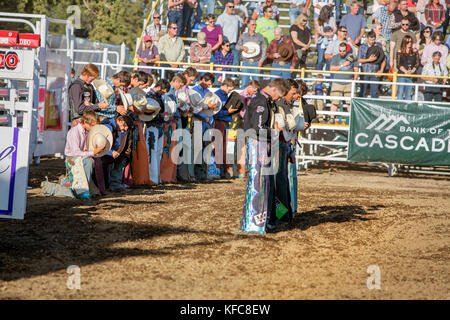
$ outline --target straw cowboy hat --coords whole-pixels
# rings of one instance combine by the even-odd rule
[[[106,101],[114,94],[114,90],[105,80],[99,79],[97,79],[92,82],[93,85],[99,93],[102,98]]]
[[[203,99],[200,93],[192,89],[189,89],[188,92],[188,97],[190,106],[193,108],[193,112],[196,113],[197,113],[203,109]]]
[[[248,52],[242,51],[242,57],[246,59],[248,59],[253,58],[258,56],[260,52],[260,45],[255,42],[247,42],[243,44],[243,46],[248,48]]]
[[[282,43],[278,48],[278,52],[280,56],[278,59],[279,61],[283,61],[284,62],[288,61],[293,57],[294,51],[294,50],[291,44],[286,43]]]
[[[165,108],[164,112],[168,113],[169,115],[173,115],[176,111],[177,107],[177,103],[172,97],[167,95],[163,95],[163,100]]]
[[[94,157],[101,157],[105,155],[110,151],[113,144],[113,139],[112,132],[104,125],[98,124],[93,126],[89,132],[87,138],[87,148],[89,152],[93,152],[95,148],[100,147],[104,147],[104,149],[98,154]]]
[[[286,115],[283,108],[279,106],[277,109],[277,111],[274,115],[274,122],[277,123],[279,128],[284,129],[286,125],[285,118],[286,120]]]
[[[287,125],[283,131],[283,134],[286,141],[291,140],[297,138],[298,133],[300,130],[304,130],[305,123],[304,119],[300,114],[300,109],[297,107],[293,107],[295,108],[292,108],[290,113],[286,115],[287,121]]]
[[[123,106],[127,109],[131,106],[133,105],[133,100],[131,94],[127,93],[126,93],[121,89],[120,88],[118,89],[119,93]]]
[[[143,121],[149,121],[153,120],[160,111],[161,109],[160,104],[155,100],[151,98],[147,97],[146,100],[146,104],[142,110],[144,113],[138,115],[140,120]]]
[[[129,90],[129,93],[133,102],[133,106],[140,111],[141,111],[145,108],[147,104],[147,100],[145,91],[143,89],[136,87],[134,87]]]
[[[210,117],[216,114],[220,111],[222,107],[222,103],[220,98],[214,93],[212,92],[208,92],[203,99],[203,103],[206,109],[203,110],[203,112],[206,116]],[[207,106],[209,102],[212,102],[216,104],[216,107],[213,109],[209,109]]]

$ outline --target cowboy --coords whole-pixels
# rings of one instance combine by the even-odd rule
[[[270,43],[267,54],[267,58],[273,59],[272,68],[287,69],[294,69],[298,59],[292,40],[288,37],[284,35],[281,27],[277,27],[275,30],[275,39]],[[270,74],[283,78],[287,79],[291,77],[291,72],[287,71],[272,70]]]
[[[105,148],[107,144],[100,146],[91,146],[93,147],[92,151],[88,151],[87,144],[89,130],[99,123],[99,116],[93,111],[86,111],[79,119],[78,124],[74,126],[68,131],[66,140],[65,151],[66,161],[65,161],[68,177],[69,175],[70,186],[76,198],[91,199],[90,185],[92,180],[93,168],[93,162],[92,157],[100,155]]]
[[[69,116],[73,126],[76,126],[78,122],[77,119],[81,117],[84,112],[89,111],[96,111],[96,112],[109,107],[108,103],[104,101],[97,103],[97,99],[94,93],[95,90],[91,84],[99,75],[99,69],[93,64],[86,64],[83,69],[80,76],[71,82],[68,93],[69,98],[70,112]]]
[[[130,85],[131,79],[131,74],[127,71],[121,71],[111,76],[106,78],[106,82],[113,90],[113,94],[109,98],[107,102],[109,104],[108,108],[102,109],[101,111],[97,111],[101,121],[106,118],[111,119],[115,117],[117,113],[122,115],[126,115],[127,111],[123,105],[116,105],[116,101],[119,97],[119,89],[124,90]],[[99,102],[103,102],[104,99],[96,87],[95,91],[97,98]]]
[[[268,209],[271,204],[273,194],[271,194],[271,182],[273,185],[273,172],[267,172],[268,156],[268,152],[271,147],[271,137],[278,138],[279,133],[282,129],[276,123],[272,126],[273,113],[276,107],[274,103],[287,94],[288,88],[285,80],[280,78],[273,80],[265,87],[261,91],[257,92],[250,102],[245,113],[244,124],[247,138],[247,151],[249,171],[249,176],[240,226],[241,231],[265,234],[268,220]]]
[[[115,118],[106,118],[100,123],[107,127],[111,132],[113,136],[113,143],[110,151],[101,158],[103,166],[103,171],[106,188],[113,192],[125,189],[127,186],[123,184],[124,171],[126,166],[130,161],[129,157],[131,153],[131,135],[129,134],[132,130],[134,123],[132,118],[126,115],[124,116],[120,115]]]
[[[248,22],[248,32],[242,34],[237,42],[236,49],[241,52],[242,60],[242,66],[257,67],[261,67],[266,59],[267,47],[264,37],[260,34],[255,32],[256,28],[256,20],[253,19]],[[242,78],[241,87],[247,87],[251,76],[243,75]],[[242,69],[241,71],[244,73],[249,73],[258,74],[260,70],[254,69]],[[252,77],[253,81],[256,77]]]
[[[147,148],[149,153],[149,173],[150,181],[155,184],[161,183],[160,174],[160,165],[163,149],[163,132],[164,116],[163,116],[165,107],[162,98],[170,89],[170,84],[166,79],[162,79],[155,83],[155,86],[148,91],[147,95],[148,101],[154,104],[154,100],[159,106],[159,111],[149,116],[144,117],[140,116],[140,119],[144,121],[146,125],[146,134],[145,132]]]

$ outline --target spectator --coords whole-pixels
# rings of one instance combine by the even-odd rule
[[[266,46],[268,46],[272,40],[273,40],[275,35],[274,34],[275,29],[278,25],[276,20],[272,19],[273,13],[273,9],[269,6],[265,6],[263,10],[264,10],[264,16],[256,20],[256,28],[255,32],[261,34],[264,38],[266,42]]]
[[[441,54],[441,60],[440,62],[445,65],[447,60],[448,52],[448,48],[444,45],[442,44],[443,38],[443,33],[440,31],[436,31],[432,36],[432,42],[424,47],[423,53],[421,58],[421,62],[424,67],[427,63],[431,63],[433,58],[432,59],[432,54],[438,50]]]
[[[447,34],[447,29],[449,25],[450,19],[450,1],[448,0],[446,0],[445,3],[445,19],[443,24],[443,28],[444,38]]]
[[[352,50],[349,50],[354,57],[356,57],[356,51],[351,42],[347,40],[348,38],[347,32],[347,28],[345,27],[339,27],[338,30],[337,35],[337,39],[333,40],[328,46],[325,52],[326,70],[330,70],[330,66],[332,58],[336,55],[340,53],[340,49],[339,48],[341,43],[345,43]],[[333,78],[333,74],[328,77]]]
[[[221,27],[217,25],[215,25],[215,16],[212,14],[208,14],[206,17],[207,25],[201,29],[201,32],[204,32],[206,35],[206,42],[211,45],[212,51],[213,52],[215,52],[221,45],[223,41],[223,31]]]
[[[219,50],[216,50],[214,54],[215,58],[214,57],[215,61],[214,63],[218,65],[233,65],[233,61],[234,57],[233,53],[231,52],[230,43],[228,40],[224,40]],[[233,69],[225,67],[219,67],[215,69],[218,71],[230,71]],[[222,76],[220,76],[218,80],[218,82],[222,82]],[[237,69],[232,70],[239,71]]]
[[[165,34],[167,33],[167,27],[160,24],[161,20],[161,16],[160,13],[156,12],[153,15],[153,21],[146,29],[146,34],[150,36],[153,40],[153,44],[157,46],[157,42],[158,42],[160,37]]]
[[[190,62],[193,63],[207,64],[210,63],[212,54],[212,49],[210,44],[206,42],[206,34],[203,32],[198,32],[197,37],[197,41],[192,43],[190,47]],[[195,68],[202,70],[207,70],[210,68],[207,66],[198,66]]]
[[[249,21],[248,28],[248,32],[242,34],[237,44],[236,48],[241,52],[242,58],[242,66],[261,67],[266,59],[267,52],[267,48],[266,43],[262,35],[255,32],[256,28],[256,21],[252,19]],[[247,75],[243,75],[242,80],[241,87],[245,88],[248,84],[250,77]],[[257,74],[259,70],[255,69],[243,69],[240,71],[247,73],[252,73]],[[252,43],[259,49],[259,54],[257,49],[252,55],[251,50],[252,49],[247,46]],[[254,79],[252,76],[252,80]]]
[[[404,36],[408,35],[412,37],[413,41],[413,47],[417,48],[416,42],[416,37],[414,33],[410,31],[409,32],[410,24],[409,19],[405,17],[401,21],[401,29],[400,29],[393,33],[393,34],[390,41],[390,56],[389,60],[390,68],[394,68],[396,72],[397,71],[398,71],[396,66],[395,63],[396,62],[394,58],[396,53],[400,48],[400,46]]]
[[[240,34],[240,30],[243,25],[243,20],[238,16],[234,14],[234,4],[232,1],[228,1],[225,6],[225,12],[218,17],[216,24],[222,28],[223,32],[223,37],[229,41],[231,46],[231,49],[233,53],[234,57],[233,65],[239,65],[239,56],[236,50],[236,44],[239,38]]]
[[[178,33],[183,37],[190,37],[192,32],[192,29],[194,21],[193,17],[194,11],[196,8],[198,4],[197,5],[197,0],[185,0],[184,3],[183,12],[182,10],[183,15],[182,22],[183,20],[182,28],[180,32]]]
[[[307,15],[309,8],[311,4],[311,0],[290,0],[290,4],[289,13],[290,24],[292,25],[300,14],[302,14]]]
[[[318,24],[315,24],[315,28],[316,48],[318,53],[318,57],[316,66],[316,70],[322,70],[324,63],[324,56],[326,49],[328,46],[336,36],[335,36],[337,29],[334,17],[332,17],[332,8],[329,6],[324,6],[321,10],[318,20]]]
[[[415,74],[419,66],[419,58],[418,53],[413,47],[413,42],[411,36],[407,35],[403,38],[400,49],[396,54],[397,65],[399,74]],[[402,85],[398,85],[397,100],[411,100],[412,96],[412,86]],[[413,82],[411,77],[398,77],[396,82],[407,83],[411,83]],[[405,97],[402,96],[405,94]]]
[[[445,19],[445,10],[443,5],[438,2],[441,0],[429,0],[429,2],[425,7],[425,19],[427,23],[427,26],[431,26],[433,30],[433,33],[437,31],[443,31],[443,29],[442,25]]]
[[[381,45],[386,56],[386,59],[388,56],[388,43],[389,39],[387,39],[383,36],[382,31],[383,26],[379,23],[373,23],[372,26],[372,31],[375,32],[376,36],[376,38],[375,42]],[[362,42],[367,42],[367,39],[364,41]]]
[[[168,33],[160,38],[158,46],[161,60],[171,62],[180,62],[184,59],[185,55],[185,51],[184,44],[183,40],[177,36],[178,27],[176,22],[170,22],[168,28]],[[170,68],[177,68],[179,64],[174,63],[170,64]],[[169,65],[160,65],[163,67],[167,67]],[[173,70],[168,73],[173,75]],[[167,80],[172,77],[166,76]]]
[[[274,0],[266,0],[265,2],[258,5],[256,7],[253,12],[252,17],[252,19],[257,20],[263,17],[264,17],[264,8],[267,7],[271,7],[273,13],[272,17],[277,21],[278,24],[280,15],[278,7],[275,5],[273,5]]]
[[[319,80],[318,79],[315,83],[314,90],[314,95],[317,96],[327,95],[328,91],[324,86],[323,81]],[[325,100],[323,99],[314,99],[313,101],[313,105],[315,106],[317,110],[322,111],[324,110],[324,106]],[[320,122],[320,123],[324,123],[324,115],[322,114],[318,114],[318,117],[311,122],[315,123]],[[323,75],[322,74],[318,74],[315,78],[322,79],[323,79]]]
[[[314,11],[313,17],[314,25],[317,24],[317,23],[322,7],[327,6],[331,6],[334,4],[334,0],[312,0]]]
[[[215,0],[198,0],[198,5],[196,10],[196,14],[195,21],[199,23],[202,21],[202,18],[205,5],[207,6],[207,15],[214,14],[215,8]]]
[[[361,39],[365,32],[367,24],[363,14],[358,14],[359,8],[359,3],[356,1],[352,1],[350,8],[350,13],[346,14],[342,19],[340,23],[340,27],[341,26],[347,27],[349,39],[347,40],[351,41],[354,46],[359,46]]]
[[[269,59],[273,59],[272,68],[289,69],[293,69],[296,64],[298,59],[295,50],[292,40],[288,37],[284,35],[281,27],[277,27],[275,30],[275,37],[270,44],[268,49],[267,56]],[[291,71],[274,71],[276,70],[270,72],[273,75],[287,79],[291,77]]]
[[[234,0],[234,6],[235,14],[237,14],[243,21],[245,26],[247,24],[249,20],[249,16],[247,7],[245,5],[241,4],[241,0]]]
[[[311,42],[311,32],[307,25],[308,20],[306,16],[301,13],[296,20],[294,25],[291,26],[289,31],[292,42],[293,41],[296,52],[298,58],[298,62],[294,69],[297,69],[298,67],[302,68],[306,67],[306,58],[310,48]]]
[[[437,51],[432,54],[432,62],[425,65],[422,72],[422,76],[441,76],[448,77],[448,71],[445,64],[440,62],[441,56],[441,52]],[[443,88],[439,87],[425,87],[424,97],[426,101],[438,101],[438,102],[442,101],[442,94]],[[430,78],[424,78],[425,83],[429,84],[438,85],[436,84],[443,85],[446,83],[446,79]]]
[[[379,9],[384,6],[388,5],[390,1],[391,0],[374,0],[373,3],[374,3],[372,8],[372,12],[374,13]]]
[[[168,0],[168,16],[169,24],[174,21],[177,25],[177,34],[175,35],[179,36],[180,35],[183,28],[183,12],[184,4],[185,0]]]
[[[421,30],[423,30],[425,26],[429,25],[426,19],[425,9],[426,7],[430,2],[430,0],[417,0],[416,11],[417,9],[417,15],[419,19],[419,21],[421,25]],[[439,2],[445,9],[446,5],[446,1],[444,0],[439,0]]]
[[[334,55],[331,61],[330,71],[334,71],[357,72],[358,70],[355,65],[354,61],[354,57],[348,50],[347,43],[341,43],[339,46],[339,54]],[[346,83],[344,82],[333,82],[330,96],[338,96],[351,97],[351,89],[352,85],[351,82]],[[338,73],[334,75],[334,79],[345,80],[349,81],[352,80],[357,80],[358,74],[342,74]],[[330,111],[336,111],[340,103],[339,100],[332,100],[331,103]],[[331,114],[329,122],[331,124],[335,123],[335,116]],[[346,110],[349,111],[349,104]]]
[[[147,35],[145,35],[143,39],[144,43],[144,47],[143,49],[141,44],[138,50],[137,51],[137,55],[139,63],[138,65],[141,66],[154,66],[156,61],[160,61],[160,56],[157,48],[153,43],[151,36]],[[149,74],[153,73],[152,72],[152,69],[146,68],[138,68],[139,71],[143,71]]]
[[[420,32],[420,24],[415,14],[408,10],[408,5],[407,0],[400,0],[399,8],[395,9],[393,13],[390,17],[388,26],[392,31],[394,33],[402,28],[402,20],[407,19],[409,23],[409,27],[411,31],[416,32]]]
[[[432,43],[432,36],[431,38],[432,33],[432,29],[430,26],[426,26],[421,32],[420,34],[419,51],[419,57],[422,57],[425,46]]]
[[[361,71],[365,73],[383,73],[385,68],[386,62],[385,56],[381,45],[376,42],[376,35],[374,31],[370,31],[367,36],[367,44],[362,44],[359,49],[357,59],[358,63],[361,64]],[[370,93],[371,98],[378,98],[378,90],[379,84],[375,83],[370,83]],[[360,77],[363,80],[376,82],[374,81],[380,81],[379,76],[369,75],[364,75]],[[360,97],[366,97],[367,89],[369,85],[368,83],[362,83],[362,89],[360,93]]]
[[[390,19],[396,9],[398,5],[398,4],[397,0],[390,0],[390,2],[386,5],[379,8],[375,11],[374,12],[373,16],[375,24],[376,23],[380,23],[382,26],[382,32],[383,36],[387,39],[390,39],[392,34],[392,30],[388,27]]]

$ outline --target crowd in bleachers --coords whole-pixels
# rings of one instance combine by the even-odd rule
[[[294,78],[299,75],[291,70],[302,68],[337,71],[355,71],[377,73],[397,72],[400,76],[396,80],[406,84],[398,86],[397,99],[413,99],[413,87],[407,83],[417,82],[433,84],[446,84],[442,79],[401,77],[406,74],[447,76],[450,63],[448,56],[449,39],[447,35],[449,20],[450,1],[438,0],[375,0],[371,1],[289,0],[289,20],[280,20],[281,8],[288,5],[273,0],[246,2],[239,0],[225,1],[222,6],[216,1],[186,1],[167,1],[167,26],[162,25],[161,12],[155,12],[152,20],[146,28],[145,49],[138,52],[140,65],[154,66],[157,59],[173,62],[172,67],[176,67],[175,62],[188,61],[195,63],[242,66],[242,70],[220,66],[214,70],[239,71],[246,73],[262,73],[256,68],[248,69],[244,67],[271,67],[283,70],[270,73],[285,78]],[[363,84],[358,88],[359,96],[369,96],[375,99],[389,88],[375,83]],[[350,85],[343,82],[325,82],[321,85],[334,95],[349,96]],[[419,95],[427,100],[442,101],[444,89],[436,87],[421,87]],[[369,81],[381,81],[387,78],[374,75],[341,75],[325,74],[326,78],[335,78],[345,80],[357,79]],[[240,87],[245,88],[250,79],[260,79],[244,75],[239,77]],[[181,38],[192,39],[187,55]],[[313,52],[317,56],[315,66],[306,62]],[[290,26],[288,31],[283,21],[289,21]],[[343,56],[344,48],[341,43],[346,44],[346,52]],[[207,65],[197,69],[210,69]],[[332,101],[332,109],[337,107]],[[142,71],[151,72],[149,68]]]

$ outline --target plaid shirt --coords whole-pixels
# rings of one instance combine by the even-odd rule
[[[287,62],[291,62],[293,66],[297,64],[298,58],[292,41],[289,37],[283,36],[282,39],[278,40],[274,39],[270,44],[267,53],[267,57],[275,60],[272,62],[279,64],[279,60],[274,58],[274,53],[278,53],[278,49],[281,44],[283,43],[290,44],[292,47],[293,51],[293,55],[290,61],[285,61]]]
[[[111,81],[110,78],[106,78],[106,82],[113,88],[114,92],[114,94],[108,99],[109,107],[106,109],[100,109],[102,110],[96,112],[99,116],[103,116],[109,118],[114,118],[116,111],[117,106],[116,105],[116,100],[117,100],[119,96],[119,92],[118,90]],[[99,103],[105,100],[103,98],[100,94],[96,88],[95,87],[95,92]]]
[[[436,22],[440,22],[444,21],[445,17],[445,11],[443,6],[439,3],[437,9],[435,6],[431,4],[426,5],[424,13],[425,13],[425,16],[427,23]]]
[[[233,65],[234,54],[231,51],[229,52],[224,56],[221,50],[216,50],[215,52],[214,59],[215,57],[214,63],[218,65]],[[223,71],[231,71],[231,68],[223,68]]]
[[[370,63],[358,63],[361,67],[362,72],[374,73],[378,72],[380,68],[380,64]],[[367,54],[369,47],[367,44],[362,44],[359,48],[358,53],[357,60],[362,59],[368,59]],[[377,43],[373,44],[380,47],[382,46]]]
[[[392,34],[392,30],[388,28],[389,21],[390,17],[388,13],[387,6],[383,6],[378,9],[373,15],[374,18],[377,18],[378,22],[380,22],[382,26],[382,34],[386,39],[390,39]]]

